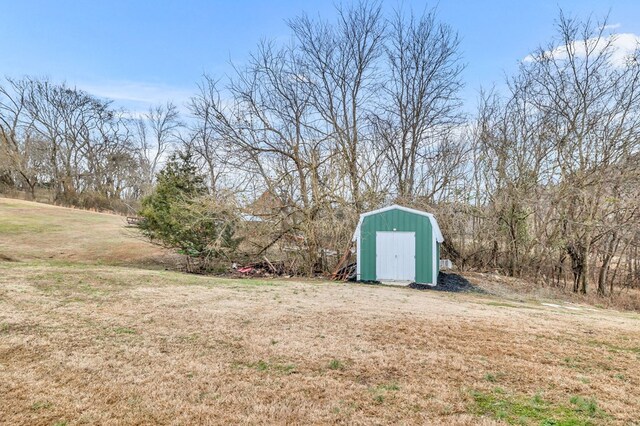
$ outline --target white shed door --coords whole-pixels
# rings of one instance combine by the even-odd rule
[[[385,280],[410,281],[415,281],[415,232],[376,232],[376,278],[378,281]]]

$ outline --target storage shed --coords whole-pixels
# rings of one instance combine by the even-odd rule
[[[440,246],[444,239],[433,214],[397,205],[387,207],[361,214],[353,239],[357,245],[357,281],[407,281],[425,284],[436,285],[439,269]]]

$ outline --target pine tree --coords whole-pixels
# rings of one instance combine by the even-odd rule
[[[208,196],[208,190],[203,176],[199,173],[190,153],[182,153],[178,152],[171,157],[165,167],[158,173],[156,186],[152,194],[143,199],[140,214],[144,219],[140,226],[143,233],[153,241],[166,247],[177,249],[179,253],[186,255],[189,262],[188,267],[190,271],[200,271],[208,268],[212,260],[227,255],[235,250],[240,241],[234,237],[235,229],[235,218],[232,212],[218,208],[213,198]]]

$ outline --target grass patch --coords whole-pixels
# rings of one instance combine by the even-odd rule
[[[625,375],[620,373],[617,373],[613,375],[614,378],[622,381],[626,381],[626,377]]]
[[[389,383],[385,384],[381,384],[374,388],[370,388],[369,390],[373,395],[373,400],[375,404],[379,405],[383,403],[386,399],[389,393],[398,391],[401,388],[397,384],[393,383]]]
[[[383,403],[385,398],[383,394],[379,394],[374,396],[374,402],[377,404],[381,404]]]
[[[266,371],[269,369],[269,365],[267,362],[260,360],[255,365],[251,366],[257,369],[255,370],[262,371]]]
[[[546,400],[539,394],[529,397],[522,395],[509,395],[495,390],[489,393],[477,391],[473,391],[471,395],[474,401],[474,413],[491,417],[509,424],[520,425],[538,424],[546,426],[564,426],[593,425],[596,420],[606,418],[606,413],[598,407],[597,402],[593,399],[589,399],[579,396],[571,397],[568,404],[557,404]]]
[[[602,347],[606,348],[611,352],[617,353],[618,352],[628,352],[636,354],[640,354],[640,346],[625,347],[621,346],[611,343],[602,341],[594,340],[590,340],[588,343],[591,345],[598,347]]]
[[[31,410],[33,411],[37,411],[45,409],[47,409],[53,406],[52,402],[46,401],[35,401],[31,406]]]
[[[605,416],[605,412],[599,408],[595,399],[591,398],[587,399],[580,396],[573,396],[570,400],[571,404],[573,404],[576,412],[582,413],[587,416],[591,418],[595,418],[596,417],[601,418]]]
[[[387,391],[396,391],[400,390],[400,388],[397,384],[393,383],[389,383],[391,384],[382,384],[378,386],[379,391],[380,390]]]
[[[566,357],[563,360],[564,363],[567,367],[572,368],[578,368],[579,366],[580,361],[578,358]]]
[[[498,381],[499,376],[498,374],[488,373],[484,375],[484,380],[485,380],[491,383],[494,383]]]
[[[117,327],[112,330],[117,334],[136,334],[136,331],[133,329],[125,327]]]
[[[329,362],[328,367],[329,369],[334,370],[343,370],[345,367],[343,363],[339,360],[335,359],[333,359]]]
[[[293,364],[287,364],[283,365],[279,364],[275,364],[275,369],[280,372],[286,374],[291,374],[296,372],[296,366]]]

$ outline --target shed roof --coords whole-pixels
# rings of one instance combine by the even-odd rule
[[[409,208],[395,204],[390,206],[367,212],[361,214],[359,221],[353,235],[352,241],[356,241],[363,221],[365,217],[370,216],[384,212],[392,210],[400,210],[411,213],[419,215],[428,217],[431,223],[434,234],[437,242],[440,243],[444,242],[444,239],[438,224],[433,214],[418,210]]]

